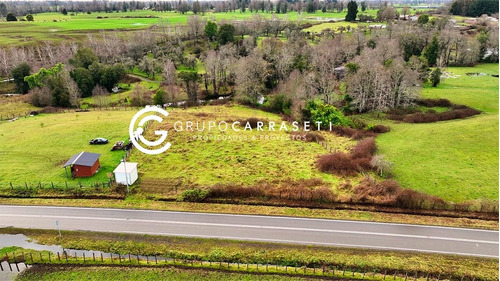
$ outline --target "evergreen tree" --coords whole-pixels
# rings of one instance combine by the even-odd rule
[[[423,53],[424,56],[427,60],[429,65],[432,66],[436,65],[438,57],[439,57],[439,42],[437,36],[438,35],[434,35],[429,45],[428,45],[424,48]]]
[[[351,21],[351,22],[356,20],[357,15],[358,11],[358,6],[356,1],[353,1],[351,0],[348,4],[347,6],[348,10],[347,14],[345,18],[346,21]]]
[[[9,21],[17,21],[17,17],[12,13],[8,13],[6,17],[6,20]]]
[[[431,73],[430,78],[432,86],[433,87],[437,87],[437,86],[440,82],[440,78],[442,73],[440,68],[435,68]]]
[[[215,22],[209,21],[208,21],[205,26],[205,34],[207,38],[211,41],[215,40],[215,39],[217,35],[217,25]]]
[[[30,75],[31,67],[26,63],[22,63],[16,67],[12,69],[12,73],[11,73],[15,83],[17,92],[23,94],[27,93],[29,89],[29,85],[28,84],[24,79],[25,77]]]

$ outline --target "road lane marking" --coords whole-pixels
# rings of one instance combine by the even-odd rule
[[[101,210],[123,212],[160,213],[169,214],[167,213],[180,214],[191,216],[197,216],[201,215],[208,216],[221,216],[244,217],[250,217],[264,219],[275,219],[298,220],[321,221],[330,222],[363,224],[381,225],[404,226],[422,228],[430,228],[450,230],[454,230],[474,232],[479,232],[500,233],[495,230],[475,229],[454,227],[426,225],[410,224],[399,223],[377,222],[364,221],[346,220],[336,220],[332,219],[310,218],[297,217],[281,216],[253,215],[237,214],[215,213],[194,212],[190,212],[159,210],[131,209],[117,209],[111,208],[89,207],[76,207],[54,206],[46,206],[42,205],[38,206],[10,205],[0,205],[0,208],[6,207],[9,208],[14,207],[23,208],[33,208],[44,209],[44,208],[57,209],[92,210]]]
[[[84,216],[66,216],[44,215],[32,215],[10,214],[0,214],[0,217],[15,217],[38,218],[65,219],[95,220],[102,221],[142,222],[143,223],[172,224],[186,225],[199,226],[210,226],[219,227],[242,228],[265,229],[313,232],[340,233],[348,234],[369,235],[380,236],[399,237],[419,239],[441,240],[463,242],[467,242],[489,244],[499,244],[499,242],[493,241],[479,240],[455,238],[428,236],[418,235],[398,234],[375,232],[352,231],[327,229],[302,228],[292,227],[267,226],[236,224],[211,223],[195,222],[170,221],[166,220],[149,220],[141,219],[119,218],[92,217]]]

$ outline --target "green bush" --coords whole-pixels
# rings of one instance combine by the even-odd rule
[[[160,105],[164,104],[164,99],[165,91],[161,88],[158,90],[157,90],[154,96],[153,100],[155,105]]]
[[[198,189],[185,190],[180,196],[179,201],[194,202],[201,202],[205,200],[208,196],[210,192],[209,190],[203,190],[196,188]]]
[[[440,78],[442,73],[440,68],[435,68],[431,73],[430,78],[432,85],[432,87],[436,87],[440,82]]]
[[[283,113],[290,116],[290,112],[291,102],[285,95],[281,94],[276,94],[278,95],[273,95],[269,96],[268,100],[264,106],[265,106],[268,111],[275,113]]]
[[[334,125],[349,126],[351,125],[351,121],[343,115],[341,111],[335,107],[331,105],[326,104],[320,100],[317,100],[308,102],[304,111],[304,119],[308,120],[314,123],[313,126],[317,126],[314,124],[317,122],[321,122],[322,126],[328,126],[330,123]]]

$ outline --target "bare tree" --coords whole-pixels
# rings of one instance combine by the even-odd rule
[[[200,16],[198,15],[191,15],[193,16],[189,16],[187,20],[187,24],[189,36],[197,41],[198,41],[199,37],[203,34],[206,20]]]
[[[162,71],[162,67],[160,63],[157,59],[149,57],[150,56],[144,56],[140,63],[139,64],[139,69],[145,73],[146,73],[149,79],[149,75],[152,74],[152,79],[155,79],[155,74]]]
[[[262,56],[259,51],[255,50],[250,56],[241,58],[238,62],[237,67],[236,75],[237,95],[240,100],[242,100],[253,103],[256,103],[259,95],[263,94],[264,88],[264,82],[267,75],[266,73],[267,65],[266,61],[262,59]]]
[[[346,84],[347,93],[353,98],[353,103],[359,112],[370,111],[384,111],[391,108],[404,107],[411,105],[416,96],[418,72],[406,67],[404,62],[400,57],[389,64],[382,64],[376,59],[376,50],[366,50],[356,61],[360,67],[356,72],[349,75]]]
[[[131,100],[131,104],[135,106],[144,106],[150,104],[151,104],[151,93],[150,93],[141,85],[137,83],[132,91],[130,95]]]
[[[174,64],[171,60],[167,58],[167,59],[164,60],[162,73],[163,83],[167,85],[175,84],[176,80],[176,68]]]
[[[72,106],[78,108],[80,107],[81,96],[81,92],[78,86],[75,82],[70,76],[68,71],[64,71],[62,74],[60,79],[63,79],[69,94],[69,101],[71,105]]]
[[[0,48],[0,75],[5,76],[9,75],[11,66],[10,63],[9,54],[7,50],[3,48]]]
[[[494,62],[498,62],[499,58],[499,30],[498,26],[492,26],[490,31],[489,32],[489,37],[486,46],[487,46],[487,50],[491,52],[490,55],[490,61]]]
[[[47,85],[41,88],[37,87],[36,87],[30,91],[30,103],[34,105],[35,106],[42,107],[49,106],[53,105],[54,101],[53,97],[50,90]]]
[[[96,85],[93,90],[92,92],[92,96],[94,100],[94,104],[98,106],[99,107],[106,107],[109,105],[110,101],[110,95],[108,91],[103,87],[99,85]]]

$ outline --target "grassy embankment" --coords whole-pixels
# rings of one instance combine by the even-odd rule
[[[268,274],[235,273],[215,271],[210,271],[199,269],[184,269],[172,267],[151,268],[104,266],[80,267],[76,266],[68,267],[61,266],[57,267],[39,265],[27,270],[17,277],[17,281],[27,281],[50,280],[56,281],[79,280],[97,281],[120,280],[127,280],[134,281],[138,280],[151,281],[162,280],[181,281],[194,280],[221,281],[231,281],[235,280],[242,281],[258,280],[281,281],[290,280],[295,281],[310,280],[310,278],[293,276],[284,276]]]
[[[350,269],[360,272],[364,271],[393,274],[397,272],[407,272],[409,277],[418,275],[422,279],[428,275],[435,278],[439,276],[446,278],[451,276],[455,278],[463,276],[467,279],[486,280],[495,279],[498,272],[498,260],[494,259],[410,252],[368,250],[364,249],[307,246],[226,240],[170,237],[142,235],[63,231],[63,236],[59,237],[57,231],[49,230],[30,230],[5,228],[0,229],[0,233],[22,233],[42,244],[51,245],[55,244],[60,245],[67,249],[75,249],[96,250],[125,255],[129,253],[138,253],[142,255],[155,255],[172,258],[191,260],[233,263],[267,264],[294,267],[306,266],[319,268],[323,265],[337,270]],[[12,247],[11,251],[18,251],[18,256],[21,251]],[[240,267],[246,271],[245,266]],[[318,275],[322,274],[317,270]]]

